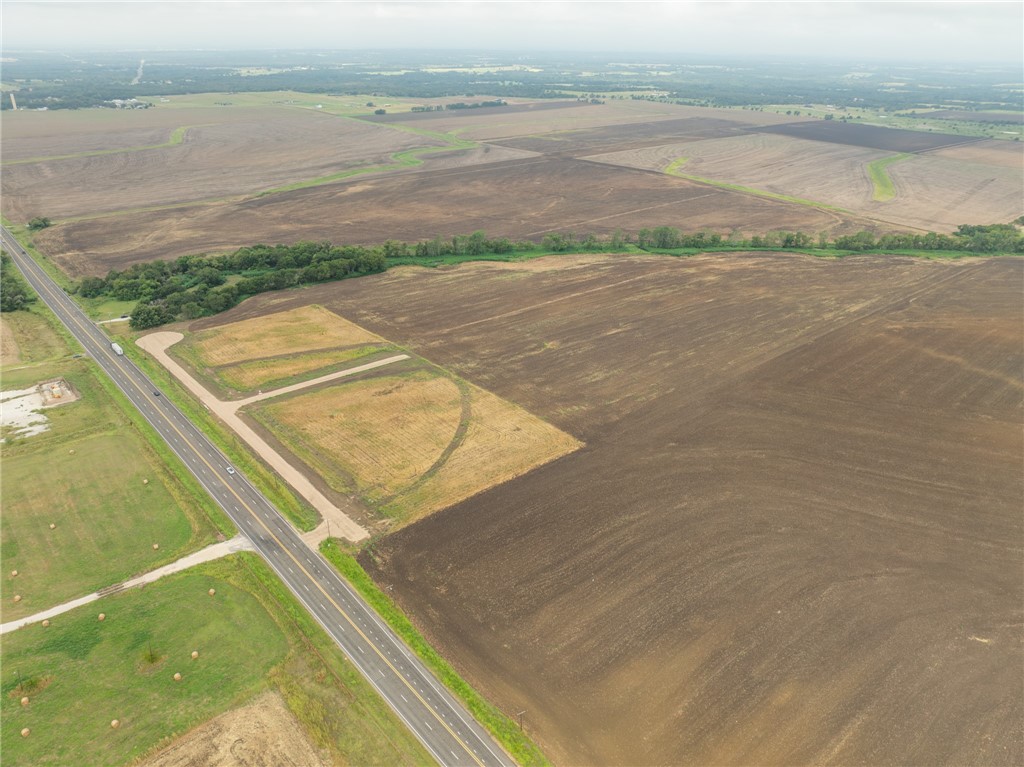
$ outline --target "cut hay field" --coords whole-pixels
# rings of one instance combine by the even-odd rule
[[[948,232],[965,222],[1004,223],[1024,214],[1024,200],[1020,194],[1023,168],[1001,167],[994,164],[951,159],[942,152],[970,154],[971,144],[922,155],[894,155],[882,150],[762,133],[686,143],[647,147],[585,157],[590,161],[654,170],[677,168],[682,174],[827,204],[847,210],[870,220],[919,229]],[[878,199],[869,171],[887,158],[901,158],[881,171],[892,184],[890,199]],[[992,149],[975,150],[975,156],[1005,156]]]
[[[0,552],[6,573],[0,583],[5,621],[20,618],[117,583],[168,562],[213,541],[216,533],[200,501],[187,489],[111,399],[88,360],[67,358],[67,347],[40,315],[16,313],[4,321],[26,340],[19,345],[37,361],[4,368],[3,390],[28,389],[44,381],[63,377],[81,398],[45,411],[50,430],[31,436],[10,435],[2,446],[4,514],[0,518]],[[52,352],[48,360],[38,360],[47,348]]]
[[[227,753],[231,763],[280,764],[299,758],[302,764],[430,764],[430,758],[316,624],[308,617],[256,556],[244,554],[213,562],[162,579],[142,589],[123,592],[55,618],[49,627],[31,626],[4,637],[3,697],[0,701],[4,763],[13,767],[78,764],[116,767],[151,755],[144,763],[156,765],[210,763],[204,756]],[[229,723],[241,715],[258,724],[257,731]]]
[[[433,368],[421,367],[400,375],[383,375],[292,396],[248,409],[248,413],[278,438],[336,491],[345,494],[357,493],[376,513],[404,525],[580,448],[580,442],[529,413],[481,389],[458,381]]]
[[[393,350],[383,339],[318,306],[312,305],[253,319],[223,324],[223,318],[197,323],[196,330],[171,349],[173,356],[187,365],[204,384],[223,398],[231,399],[311,379],[330,372],[345,363]]]
[[[777,229],[838,232],[855,231],[864,226],[848,217],[787,202],[764,199],[647,172],[567,159],[542,157],[473,167],[386,177],[365,177],[358,181],[300,190],[232,204],[128,214],[113,220],[100,219],[53,226],[36,234],[35,241],[63,270],[74,276],[99,274],[137,262],[201,252],[218,252],[257,242],[292,242],[300,240],[329,240],[340,243],[378,243],[388,238],[410,241],[463,234],[480,229],[492,236],[538,239],[551,230],[603,234],[669,224],[688,231],[705,229],[754,233]]]
[[[354,345],[380,343],[383,339],[320,306],[310,305],[297,309],[275,313],[264,317],[224,324],[197,333],[178,345],[181,355],[204,366],[220,366],[283,354],[294,354]]]
[[[293,293],[293,307],[314,301],[426,357],[586,442],[584,448],[388,535],[360,558],[467,680],[505,711],[526,710],[527,727],[556,764],[881,763],[1013,765],[1024,759],[1019,674],[1022,661],[1022,504],[1024,321],[1021,258],[936,262],[884,256],[823,260],[797,256],[735,254],[677,259],[628,256],[393,272]],[[247,303],[243,312],[259,314],[261,298]]]

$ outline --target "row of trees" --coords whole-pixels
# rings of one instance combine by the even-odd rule
[[[149,328],[178,319],[191,319],[224,311],[250,296],[303,284],[331,281],[382,271],[387,267],[382,249],[357,246],[337,247],[328,242],[300,242],[293,245],[257,245],[219,256],[189,255],[170,261],[158,261],[136,264],[123,271],[113,270],[105,277],[89,277],[82,280],[77,291],[85,298],[104,296],[138,303],[132,314],[132,327]]]
[[[642,229],[633,235],[619,231],[609,236],[560,232],[547,234],[540,243],[488,237],[483,231],[410,243],[390,240],[378,246],[336,246],[328,242],[300,242],[293,245],[256,245],[218,256],[190,255],[178,259],[137,264],[122,271],[113,270],[105,277],[83,278],[77,291],[85,298],[104,296],[139,303],[132,314],[132,327],[148,328],[178,319],[192,319],[224,311],[249,296],[304,284],[324,282],[384,271],[389,263],[536,252],[620,252],[630,247],[653,251],[688,249],[753,249],[762,248],[804,250],[814,248],[837,252],[947,251],[969,253],[1024,253],[1024,238],[1013,224],[961,225],[954,234],[886,234],[879,236],[866,231],[829,239],[824,233],[815,237],[805,232],[773,232],[744,239],[707,231],[686,233],[669,226]]]
[[[10,312],[25,309],[36,299],[15,268],[9,256],[5,253],[0,253],[0,312]]]

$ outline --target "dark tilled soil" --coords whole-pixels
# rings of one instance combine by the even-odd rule
[[[1022,349],[1024,260],[938,262],[876,257],[838,260],[756,255],[688,259],[613,257],[551,269],[552,261],[397,272],[249,301],[230,318],[300,302],[318,302],[524,406],[587,441],[585,449],[448,509],[379,542],[365,563],[469,680],[505,712],[525,711],[524,724],[557,764],[577,765],[754,764],[1020,764],[1024,759],[1022,687]]]
[[[291,243],[302,240],[330,240],[338,244],[357,243],[378,244],[388,239],[414,241],[484,230],[489,236],[539,240],[551,231],[604,234],[669,224],[686,231],[759,232],[778,229],[811,232],[857,231],[865,225],[846,215],[696,184],[657,173],[599,165],[576,160],[539,157],[476,166],[369,178],[231,203],[143,212],[56,225],[37,234],[36,242],[63,270],[76,277],[122,269],[133,263],[197,253],[221,252],[256,243]]]
[[[757,131],[784,135],[806,139],[880,149],[890,151],[912,153],[979,141],[977,137],[931,133],[825,120],[792,123],[759,127]]]

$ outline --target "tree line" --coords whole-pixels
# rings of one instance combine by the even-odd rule
[[[15,268],[11,259],[6,253],[0,253],[0,312],[10,312],[28,308],[28,305],[36,300],[34,295]]]
[[[390,265],[405,263],[434,263],[446,259],[513,256],[522,253],[619,252],[633,248],[648,251],[775,249],[804,251],[814,248],[836,254],[910,251],[1024,254],[1024,238],[1013,224],[962,225],[952,234],[893,233],[878,235],[865,231],[829,239],[824,233],[816,237],[804,232],[772,232],[743,239],[706,231],[687,233],[669,226],[641,229],[633,235],[620,230],[610,235],[552,232],[538,242],[488,237],[483,231],[410,243],[390,240],[376,246],[351,245],[337,246],[329,242],[299,242],[292,245],[253,245],[222,256],[189,255],[170,261],[158,260],[108,272],[106,277],[85,277],[78,286],[78,294],[86,298],[104,297],[137,302],[130,321],[133,328],[144,329],[181,319],[192,319],[219,313],[258,293],[382,272]]]

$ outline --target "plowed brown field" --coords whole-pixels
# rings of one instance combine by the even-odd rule
[[[574,160],[541,157],[466,168],[375,178],[300,190],[237,203],[138,213],[53,226],[36,234],[37,243],[71,275],[98,274],[136,262],[200,252],[223,251],[258,242],[293,242],[301,240],[329,240],[340,243],[378,243],[388,238],[411,241],[483,230],[492,236],[539,237],[550,231],[611,233],[620,228],[630,230],[667,223],[688,231],[703,230],[758,232],[772,229],[846,231],[861,228],[847,217],[788,202],[763,199],[649,172],[603,166]]]
[[[688,259],[617,257],[435,270],[406,270],[292,293],[294,306],[314,301],[417,351],[583,439],[587,447],[428,518],[378,543],[371,569],[468,679],[506,712],[526,710],[525,725],[558,764],[1019,764],[1024,758],[1021,625],[1022,621],[1022,349],[1024,260],[938,262],[878,257],[826,261],[803,257],[728,255]],[[233,318],[260,313],[264,297],[234,309]]]
[[[257,192],[274,187],[357,168],[389,163],[392,153],[413,148],[444,146],[438,139],[308,110],[252,109],[225,110],[234,119],[222,123],[189,127],[180,146],[4,166],[2,185],[5,216],[19,222],[42,212],[54,219]],[[179,111],[170,113],[179,126],[189,125]],[[202,112],[193,118],[200,120],[212,117]]]

